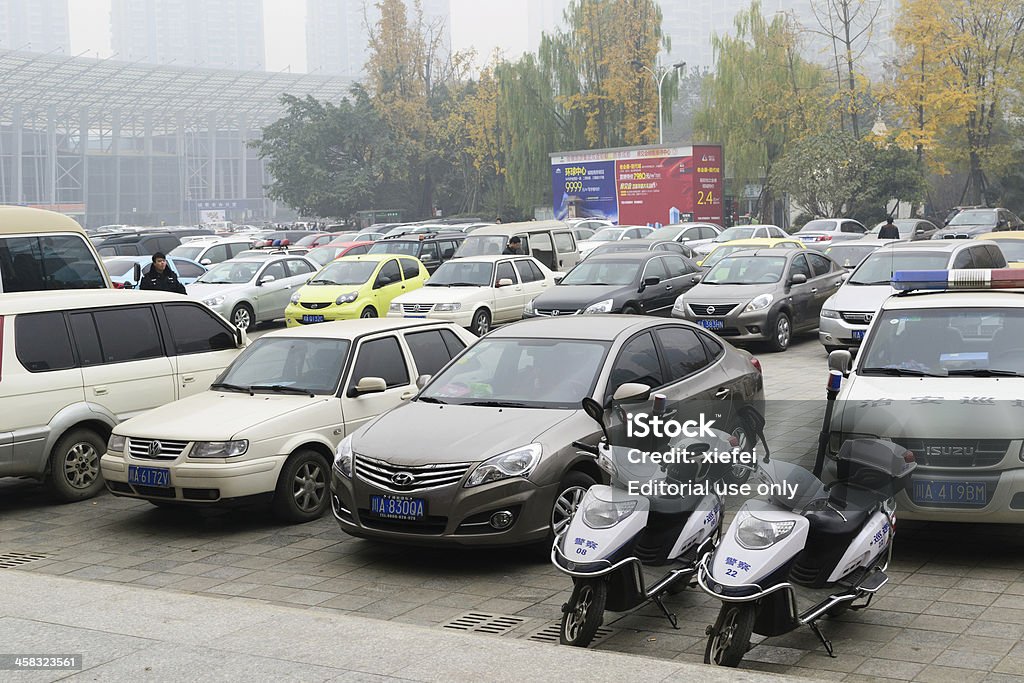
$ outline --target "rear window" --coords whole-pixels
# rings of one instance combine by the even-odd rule
[[[83,237],[75,234],[61,235],[55,235],[0,238],[0,289],[5,292],[17,292],[74,289],[99,289],[107,286],[101,269]]]
[[[30,372],[44,372],[71,368],[76,366],[69,335],[63,314],[59,312],[44,313],[24,314],[17,316],[15,325],[16,345],[16,355],[23,366]]]

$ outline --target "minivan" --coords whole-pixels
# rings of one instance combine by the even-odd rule
[[[177,399],[204,391],[247,343],[245,334],[203,305],[176,294],[105,289],[0,295],[0,416],[0,477],[29,477],[47,482],[59,499],[70,502],[95,496],[104,487],[99,467],[111,430],[121,421]]]
[[[504,224],[481,228],[466,237],[465,241],[455,254],[455,258],[466,256],[501,255],[511,237],[519,237],[522,242],[523,254],[532,256],[554,272],[566,272],[576,265],[580,259],[578,247],[572,229],[561,221],[532,221]]]
[[[111,287],[110,280],[93,245],[89,240],[85,231],[71,218],[55,212],[25,207],[3,206],[0,210],[0,293],[77,289],[99,289]]]

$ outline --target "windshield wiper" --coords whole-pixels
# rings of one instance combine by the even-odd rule
[[[248,387],[222,382],[217,382],[210,385],[211,389],[224,389],[230,391],[245,392],[254,395],[250,387]]]
[[[209,284],[232,284],[232,282],[223,280],[197,280],[198,283]]]
[[[336,285],[341,284],[331,280],[325,279],[313,279],[309,281],[309,284],[319,284],[332,285]]]
[[[876,281],[872,281],[868,282],[856,280],[851,280],[848,282],[852,285],[858,285],[871,286],[891,284],[891,280],[887,279],[888,280]]]
[[[309,389],[306,389],[284,385],[276,384],[274,385],[251,385],[249,388],[250,391],[265,390],[270,390],[275,392],[284,393],[307,395],[311,397],[315,397],[315,393]]]
[[[897,376],[916,376],[939,377],[943,376],[926,371],[910,368],[888,367],[873,367],[871,368],[863,368],[860,374],[881,374]]]
[[[413,400],[429,403],[435,404],[448,405],[447,402],[437,398],[425,396],[423,397],[419,397]]]
[[[1024,375],[1015,371],[995,368],[976,368],[972,369],[951,369],[946,371],[948,376],[964,376],[987,377],[1020,377]]]
[[[526,407],[531,407],[524,403],[491,399],[492,400],[483,400],[473,401],[460,404],[463,405],[489,407],[528,408]]]

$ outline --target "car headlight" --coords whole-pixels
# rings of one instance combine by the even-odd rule
[[[225,296],[216,296],[208,299],[204,299],[202,303],[210,307],[215,307],[223,304],[225,300]]]
[[[126,445],[126,438],[122,436],[111,434],[108,441],[107,448],[107,452],[124,452]]]
[[[752,516],[748,516],[738,524],[736,536],[737,542],[745,548],[755,550],[768,548],[789,535],[795,527],[795,521],[777,521],[773,522],[762,520]]]
[[[359,295],[358,291],[354,291],[339,296],[336,300],[336,305],[341,305],[350,303],[355,302]]]
[[[615,502],[605,501],[592,497],[586,504],[583,510],[583,519],[586,525],[595,529],[603,529],[613,526],[633,513],[637,505],[635,500]]]
[[[765,293],[755,297],[746,307],[744,311],[748,312],[757,311],[765,309],[770,306],[774,299],[773,295],[769,293]]]
[[[841,317],[838,311],[830,309],[823,308],[820,313],[821,317],[826,318],[834,319],[838,319]]]
[[[389,313],[401,313],[402,311],[401,304],[393,302],[389,306]]]
[[[298,304],[300,301],[300,294],[301,293],[297,292],[290,297],[290,303],[293,304]]]
[[[193,447],[189,456],[195,458],[227,458],[241,456],[247,451],[248,445],[248,440],[233,440],[231,441],[206,441],[196,442]]]
[[[472,487],[504,479],[515,477],[528,477],[540,459],[542,452],[541,444],[534,443],[495,456],[478,465],[466,482],[465,487]]]
[[[535,313],[534,304],[534,300],[532,299],[527,301],[524,307],[524,315],[534,315]]]
[[[583,310],[583,314],[588,314],[607,313],[611,312],[613,305],[613,299],[608,299],[596,303],[589,306]]]
[[[684,296],[680,295],[675,301],[673,307],[675,310],[684,311],[686,310],[686,306]]]
[[[351,435],[344,438],[339,444],[335,452],[334,465],[337,470],[343,475],[348,478],[352,477],[353,460],[352,437]]]
[[[451,312],[458,311],[461,307],[461,303],[439,303],[434,305],[433,310],[439,312]]]

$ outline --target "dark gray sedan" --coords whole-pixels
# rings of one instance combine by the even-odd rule
[[[767,341],[774,351],[784,351],[789,345],[793,334],[818,328],[820,310],[827,299],[835,293],[842,283],[846,271],[829,257],[815,251],[797,250],[760,249],[735,253],[723,259],[709,270],[699,284],[677,299],[672,313],[673,317],[684,318],[733,341]]]

